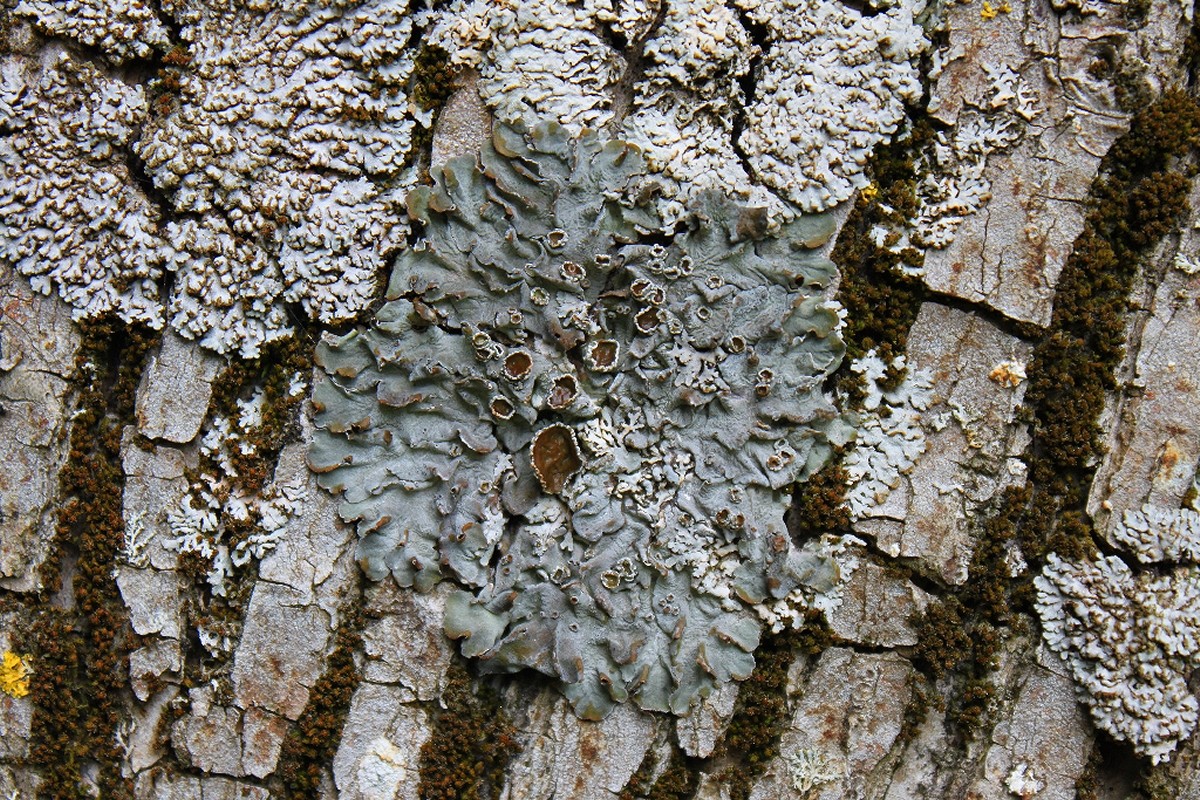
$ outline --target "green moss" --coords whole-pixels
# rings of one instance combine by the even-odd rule
[[[236,419],[239,413],[237,401],[248,398],[257,388],[263,391],[263,419],[262,424],[242,437],[251,447],[248,452],[239,449],[231,454],[234,468],[244,488],[251,493],[259,492],[270,479],[283,446],[298,435],[297,417],[304,397],[288,393],[293,377],[298,373],[306,378],[311,373],[313,343],[304,336],[293,336],[264,345],[261,356],[250,360],[234,359],[214,382],[209,413]],[[211,457],[202,458],[201,467],[213,471],[218,470],[217,462]],[[222,521],[230,526],[234,521],[226,517]]]
[[[913,689],[913,695],[906,709],[903,734],[911,738],[930,709],[929,695],[936,692],[940,681],[949,676],[954,676],[956,688],[940,708],[948,713],[948,720],[963,742],[982,730],[996,690],[988,677],[996,665],[1001,635],[999,630],[963,604],[956,596],[950,595],[931,604],[916,622],[918,642],[913,654],[913,664],[925,677],[924,681],[918,678]]]
[[[903,747],[914,741],[919,730],[931,712],[944,710],[940,696],[935,692],[927,681],[920,680],[919,676],[910,682],[910,698],[904,709],[902,720],[901,729],[897,736],[897,743]]]
[[[1147,767],[1139,777],[1135,788],[1140,792],[1139,800],[1177,800],[1180,796],[1180,781],[1172,777],[1166,764]]]
[[[1129,24],[1131,28],[1139,28],[1145,25],[1150,11],[1152,7],[1152,0],[1130,0],[1123,8],[1123,15]]]
[[[37,616],[22,649],[34,654],[35,669],[30,682],[33,713],[29,763],[44,780],[39,796],[49,798],[85,797],[82,781],[84,769],[95,764],[95,780],[103,798],[132,798],[132,783],[121,776],[121,753],[114,736],[130,702],[127,689],[129,652],[140,644],[132,630],[113,573],[124,544],[122,502],[124,483],[120,446],[125,427],[133,423],[135,394],[147,354],[157,345],[157,334],[142,328],[126,326],[111,318],[82,323],[81,341],[71,382],[78,410],[72,419],[69,456],[59,476],[59,507],[53,551],[40,572],[43,585]],[[50,605],[50,597],[64,590],[63,564],[72,563],[69,604]]]
[[[1146,77],[1147,68],[1137,60],[1122,59],[1117,62],[1114,73],[1109,75],[1113,85],[1116,106],[1127,113],[1136,113],[1150,104],[1154,98],[1154,89]],[[1149,6],[1149,0],[1132,0],[1126,7],[1127,14],[1142,5]],[[1145,22],[1143,17],[1138,22]]]
[[[329,658],[324,672],[311,688],[308,702],[295,727],[290,731],[282,747],[277,769],[284,789],[280,796],[286,799],[316,797],[338,747],[353,695],[361,682],[361,675],[354,661],[354,652],[361,647],[361,632],[365,619],[356,602],[346,603],[346,615],[337,632],[334,649]]]
[[[495,693],[485,686],[474,691],[469,674],[461,664],[455,663],[450,667],[448,684],[442,696],[441,707],[434,711],[431,737],[421,748],[418,796],[423,800],[461,800],[465,798],[491,800],[497,797],[503,783],[504,770],[510,760],[521,749],[516,739],[516,732]]]

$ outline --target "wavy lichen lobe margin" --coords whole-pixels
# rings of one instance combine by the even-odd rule
[[[829,537],[795,545],[782,522],[794,485],[818,469],[848,432],[821,388],[843,356],[839,309],[828,296],[836,268],[815,250],[833,234],[833,219],[804,216],[763,239],[760,214],[712,193],[701,197],[682,232],[664,235],[654,214],[630,191],[645,169],[637,147],[548,124],[526,132],[500,126],[478,157],[453,159],[408,198],[409,214],[423,226],[424,238],[397,259],[385,303],[370,326],[322,340],[316,358],[326,374],[314,390],[317,430],[308,459],[322,486],[341,496],[340,515],[359,529],[358,558],[368,576],[424,591],[445,580],[455,584],[446,607],[445,630],[485,672],[538,671],[557,679],[580,717],[599,718],[630,698],[644,709],[683,714],[719,684],[749,676],[764,623],[776,630],[798,624],[837,595],[839,541]]]

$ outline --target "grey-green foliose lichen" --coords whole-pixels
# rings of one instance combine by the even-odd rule
[[[836,595],[838,542],[828,538],[796,546],[782,521],[794,485],[820,467],[847,431],[821,387],[842,358],[839,310],[828,296],[836,268],[815,250],[835,229],[829,217],[802,217],[768,240],[764,214],[706,194],[678,234],[662,234],[647,202],[628,191],[643,174],[643,157],[634,146],[545,124],[527,134],[500,126],[479,157],[454,159],[434,174],[435,185],[413,191],[407,203],[425,238],[400,256],[374,324],[321,342],[316,359],[327,374],[314,390],[317,429],[309,460],[323,486],[342,496],[341,516],[359,527],[359,560],[369,576],[426,591],[442,580],[453,582],[444,628],[486,672],[511,672],[530,668],[558,679],[579,716],[598,719],[629,698],[645,709],[684,714],[716,685],[750,675],[762,627],[800,624],[806,610]]]

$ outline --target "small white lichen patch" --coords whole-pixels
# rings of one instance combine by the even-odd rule
[[[923,371],[909,371],[900,386],[886,391],[880,386],[890,366],[871,351],[851,365],[851,370],[863,376],[866,392],[854,447],[846,456],[843,465],[847,475],[846,503],[854,520],[869,517],[873,509],[883,504],[893,490],[899,486],[903,476],[911,472],[926,446],[926,436],[922,418],[932,402],[932,376]],[[905,357],[899,356],[890,365],[892,370],[905,370]]]
[[[1020,74],[1008,66],[983,63],[981,67],[992,84],[990,95],[977,104],[966,103],[952,130],[938,132],[934,146],[922,156],[919,172],[925,176],[918,187],[919,213],[903,239],[920,247],[945,248],[952,242],[959,227],[967,217],[976,213],[991,197],[991,181],[984,175],[990,156],[1013,149],[1024,137],[1030,124],[1041,112],[1037,93]]]
[[[1005,784],[1009,791],[1014,795],[1021,798],[1032,798],[1045,788],[1044,782],[1037,779],[1032,769],[1026,763],[1020,763],[1014,767],[1007,777]]]
[[[1127,509],[1120,521],[1113,526],[1112,536],[1115,541],[1130,551],[1143,563],[1152,563],[1164,561],[1183,561],[1200,562],[1200,512],[1187,508],[1170,509],[1157,506],[1145,505],[1140,509]]]
[[[1025,573],[1028,569],[1028,563],[1019,545],[1015,540],[1011,540],[1005,543],[1004,562],[1007,572],[1011,578],[1016,578]]]
[[[844,776],[844,769],[833,763],[821,751],[811,748],[804,748],[788,753],[784,757],[791,788],[805,794],[818,787]]]
[[[210,561],[207,580],[215,596],[227,596],[227,582],[239,568],[254,560],[260,560],[286,536],[292,523],[302,511],[308,493],[303,483],[280,483],[273,481],[253,490],[247,486],[245,476],[239,475],[235,462],[237,457],[257,454],[251,435],[262,427],[264,395],[260,389],[247,397],[236,400],[236,416],[215,415],[202,429],[200,452],[206,465],[176,508],[168,509],[166,516],[173,537],[164,541],[165,548],[181,553],[194,553]]]
[[[366,797],[394,797],[399,787],[404,784],[407,774],[412,765],[406,763],[406,753],[386,738],[380,737],[371,743],[369,751],[360,762],[357,771],[358,790]]]
[[[134,567],[144,567],[149,565],[149,555],[145,550],[154,539],[154,530],[145,525],[145,511],[138,513],[129,520],[125,526],[121,556],[124,563]]]
[[[1180,252],[1175,255],[1173,262],[1174,268],[1188,275],[1193,275],[1200,272],[1200,257],[1196,254],[1187,254]]]

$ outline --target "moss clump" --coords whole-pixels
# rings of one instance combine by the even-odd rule
[[[162,57],[154,79],[149,82],[149,93],[150,107],[154,116],[167,117],[177,109],[182,88],[182,80],[191,63],[191,55],[187,48],[182,45],[176,45]]]
[[[795,488],[792,504],[787,515],[788,529],[794,540],[799,543],[832,532],[850,531],[849,511],[844,502],[849,477],[841,463],[842,450],[835,450],[830,463]]]
[[[646,797],[653,786],[652,780],[658,761],[654,748],[652,745],[647,751],[638,767],[618,796],[618,800],[640,800]]]
[[[645,800],[687,800],[695,795],[699,783],[698,770],[689,763],[682,753],[676,752],[672,757],[667,767],[645,796]]]
[[[431,736],[420,750],[420,779],[417,796],[423,800],[460,800],[464,798],[494,800],[499,794],[506,765],[521,748],[516,739],[516,732],[495,693],[485,686],[474,692],[470,676],[461,664],[455,663],[450,667],[448,684],[442,696],[442,707],[434,711]]]
[[[356,603],[349,603],[346,616],[336,634],[335,647],[329,658],[324,672],[311,688],[308,702],[295,727],[290,731],[282,746],[277,772],[285,789],[281,795],[284,799],[317,797],[322,780],[337,751],[353,694],[361,682],[361,675],[354,661],[354,653],[361,645],[361,631],[364,621],[363,613]]]
[[[259,496],[272,480],[279,456],[285,445],[299,437],[298,415],[306,393],[291,391],[296,375],[305,378],[311,373],[313,344],[306,336],[299,335],[265,344],[258,359],[233,359],[213,383],[213,391],[208,410],[208,418],[239,419],[238,401],[249,399],[257,390],[262,392],[262,423],[246,430],[238,423],[233,428],[234,441],[223,444],[220,451],[202,455],[196,468],[186,472],[193,494],[199,496],[217,480],[250,497]],[[253,587],[256,564],[252,561],[237,571],[227,580],[225,597],[210,595],[207,575],[213,564],[196,553],[182,552],[178,568],[197,586],[203,588],[204,599],[191,609],[189,623],[213,630],[223,629],[235,633],[241,624],[243,607]],[[219,528],[225,544],[232,548],[259,532],[259,522],[255,514],[240,519],[223,507],[219,514]],[[228,471],[222,462],[227,459],[233,471]]]
[[[915,250],[896,253],[875,244],[869,233],[874,228],[901,229],[917,214],[917,175],[912,155],[932,139],[933,131],[927,120],[921,118],[914,124],[912,133],[906,141],[882,145],[876,148],[871,168],[874,191],[861,193],[840,233],[831,257],[840,270],[841,278],[837,299],[847,310],[847,323],[843,334],[849,360],[860,358],[872,349],[887,363],[905,352],[908,332],[916,318],[924,293],[923,283],[899,269],[902,263],[920,266],[924,255]],[[843,383],[861,380],[858,376],[842,368]]]
[[[733,716],[717,750],[718,755],[735,757],[749,767],[763,765],[777,754],[783,726],[788,720],[786,683],[788,671],[795,653],[792,643],[792,636],[785,633],[766,636],[756,653],[756,667],[752,675],[740,685]]]
[[[1075,782],[1076,800],[1099,800],[1099,787],[1098,772],[1102,761],[1102,757],[1098,743],[1094,741],[1087,761],[1083,770]]]
[[[244,489],[251,494],[259,492],[270,479],[279,455],[285,444],[298,436],[297,414],[304,399],[303,393],[294,394],[289,390],[296,374],[306,377],[311,373],[313,343],[306,337],[297,335],[265,344],[258,359],[234,360],[214,382],[209,413],[236,419],[238,415],[237,401],[246,398],[256,389],[262,388],[263,396],[262,424],[243,435],[243,441],[250,447],[234,448],[229,454],[235,471]],[[206,457],[201,464],[202,468],[217,471],[221,468],[212,457]]]
[[[1190,178],[1178,164],[1200,140],[1200,106],[1183,92],[1168,92],[1134,119],[1130,131],[1116,142],[1102,163],[1102,175],[1093,186],[1091,210],[1060,277],[1051,324],[1046,336],[1034,349],[1026,398],[1027,417],[1033,422],[1030,468],[1031,496],[1027,521],[1040,527],[1040,537],[1025,537],[1035,559],[1049,550],[1076,557],[1092,552],[1092,526],[1083,509],[1097,462],[1104,451],[1098,422],[1107,392],[1117,389],[1115,370],[1123,355],[1128,294],[1146,255],[1173,230],[1186,210]]]
[[[410,81],[410,96],[415,104],[424,111],[433,113],[435,119],[459,85],[459,73],[450,63],[449,54],[441,48],[433,45],[424,45],[415,58],[413,71]],[[428,127],[416,126],[413,132],[413,151],[427,162],[427,154],[432,144],[433,126]],[[422,181],[429,182],[428,163],[421,163]]]
[[[740,685],[733,715],[727,728],[713,755],[718,764],[725,763],[718,776],[728,785],[731,800],[745,800],[770,761],[779,754],[779,744],[785,727],[790,720],[788,704],[787,681],[790,667],[797,654],[816,655],[833,644],[833,638],[820,614],[811,613],[802,629],[767,635],[755,652],[756,666],[751,676]]]
[[[39,796],[54,799],[86,797],[83,780],[84,769],[95,764],[94,777],[103,798],[132,798],[132,783],[121,776],[121,752],[114,735],[127,710],[128,653],[138,645],[112,572],[125,543],[122,501],[125,480],[120,449],[124,429],[133,422],[135,394],[147,354],[158,342],[157,334],[139,327],[127,327],[110,317],[81,323],[82,338],[71,381],[78,409],[71,426],[69,457],[59,476],[59,508],[53,552],[41,571],[44,588],[39,598],[40,608],[23,650],[32,653],[35,667],[29,685],[34,707],[29,761],[44,780]],[[64,590],[63,564],[72,563],[69,603],[50,606],[50,597]]]
[[[958,690],[947,706],[952,719],[968,735],[981,728],[994,691],[987,678],[995,664],[1002,635],[1033,615],[1033,577],[1050,551],[1072,560],[1092,558],[1097,550],[1094,529],[1086,510],[1087,495],[1104,448],[1098,422],[1108,392],[1118,389],[1115,372],[1123,356],[1129,292],[1148,255],[1175,228],[1185,211],[1194,168],[1181,164],[1200,142],[1200,106],[1183,92],[1168,92],[1135,116],[1129,132],[1117,140],[1101,164],[1101,174],[1093,184],[1086,223],[1060,275],[1051,323],[1035,346],[1029,370],[1030,380],[1021,417],[1033,427],[1028,459],[1029,480],[1023,487],[1007,489],[994,512],[980,520],[967,584],[926,611],[914,662],[933,682],[953,672]],[[1006,555],[1015,544],[1030,567],[1016,580],[1009,573]]]

